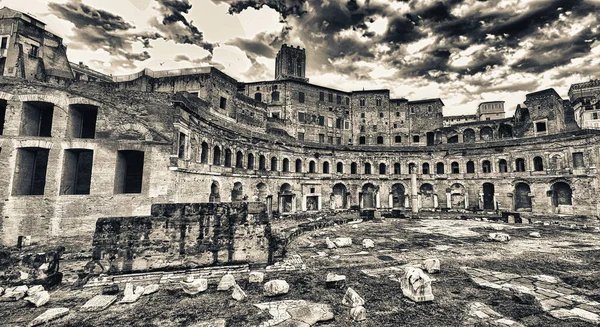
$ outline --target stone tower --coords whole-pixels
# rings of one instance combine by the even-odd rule
[[[276,57],[275,78],[276,80],[287,79],[293,79],[308,82],[308,80],[305,76],[306,60],[306,56],[305,49],[298,47],[297,48],[283,44]]]

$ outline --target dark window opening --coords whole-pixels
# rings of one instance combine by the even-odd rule
[[[316,165],[314,161],[310,161],[309,164],[309,173],[315,173],[316,171]]]
[[[241,151],[237,151],[239,152],[236,152],[236,162],[235,167],[238,168],[243,168],[243,153]]]
[[[30,56],[33,57],[37,58],[39,54],[39,47],[32,45],[29,53]]]
[[[460,172],[459,166],[458,162],[452,162],[451,166],[452,174],[459,174]]]
[[[301,122],[305,122],[306,118],[306,114],[303,112],[298,112],[298,121]]]
[[[507,162],[505,159],[500,159],[499,164],[499,172],[504,173],[506,173],[508,171],[508,167]]]
[[[221,165],[221,149],[218,147],[220,146],[215,146],[213,150],[213,165]]]
[[[413,143],[419,143],[420,141],[420,136],[418,135],[414,135],[413,138]]]
[[[424,163],[422,166],[422,174],[429,174],[429,165],[428,163]]]
[[[329,162],[324,162],[323,165],[323,171],[321,171],[325,174],[328,174],[329,172]]]
[[[225,156],[224,163],[225,167],[231,167],[232,165],[232,151],[230,149],[226,149],[225,152]]]
[[[379,168],[379,174],[381,175],[385,175],[386,173],[386,165],[384,163],[380,163]]]
[[[433,132],[429,132],[426,134],[427,142],[427,146],[433,146],[434,144],[435,138],[435,134]]]
[[[336,98],[336,104],[341,104],[342,102],[342,98],[339,94]]]
[[[470,174],[476,173],[475,172],[475,166],[473,161],[468,161],[466,165],[466,172]]]
[[[517,158],[515,163],[516,167],[516,171],[519,172],[524,172],[525,170],[525,160],[521,158]]]
[[[444,174],[445,172],[444,168],[444,164],[440,162],[436,164],[436,174]]]
[[[357,174],[357,163],[353,162],[352,164],[351,162],[351,174]]]
[[[37,102],[34,101],[30,102],[25,102],[23,105],[21,128],[21,136],[34,136],[49,137],[51,136],[53,113],[54,105],[46,102]]]
[[[584,161],[583,152],[575,152],[577,153],[573,153],[573,167],[576,168],[581,168],[585,167]]]
[[[117,158],[115,189],[115,193],[141,193],[142,191],[143,172],[144,164],[144,151],[124,150],[122,151],[118,151]]]
[[[6,111],[7,105],[7,101],[2,99],[0,99],[0,135],[3,135],[3,131],[5,122]],[[0,74],[1,76],[1,71]]]
[[[364,174],[371,174],[371,164],[369,163],[365,163],[364,166]]]
[[[302,168],[302,161],[301,159],[297,159],[295,163],[295,172],[300,173],[301,173],[303,169]]]
[[[482,172],[485,173],[490,173],[492,172],[491,168],[491,164],[490,161],[486,160],[482,162]]]
[[[303,132],[298,132],[297,140],[298,139],[300,141],[304,141],[305,137],[305,133]]]
[[[546,126],[546,122],[536,122],[535,124],[537,133],[538,132],[546,132],[547,130]]]
[[[382,136],[378,136],[377,139],[377,144],[383,144],[384,142],[384,138]]]
[[[1,49],[6,49],[7,47],[8,37],[4,37],[1,39],[0,48]]]
[[[362,145],[366,144],[366,140],[365,136],[360,136],[359,139],[359,144]]]
[[[96,106],[88,105],[70,105],[70,124],[71,136],[75,138],[88,138],[92,139],[95,138],[97,115],[98,110]]]
[[[262,101],[262,93],[255,93],[254,98],[257,101]]]
[[[544,170],[543,161],[541,157],[534,157],[533,161],[534,167],[534,171],[542,171]]]
[[[60,191],[60,195],[73,194],[90,194],[93,159],[93,150],[75,149],[65,150],[64,157],[63,174]]]
[[[271,160],[271,171],[277,171],[278,169],[278,159],[276,157],[272,157]]]
[[[457,141],[459,141],[458,139],[458,135],[453,135],[455,136],[452,136],[447,139],[447,143],[452,144],[460,143]]]
[[[275,102],[280,101],[280,92],[276,91],[274,91],[273,93],[272,91],[271,98],[272,96],[272,101]]]
[[[334,94],[330,93],[328,95],[328,102],[332,103],[333,101],[333,95]]]
[[[178,153],[178,157],[179,159],[183,159],[185,158],[186,142],[186,135],[183,133],[179,133]]]
[[[325,121],[325,117],[323,116],[318,116],[318,125],[323,126],[324,126]]]
[[[255,163],[254,155],[251,153],[250,152],[247,156],[247,169],[252,170],[254,169],[254,161]]]
[[[319,95],[319,101],[324,101],[324,92],[320,92]]]
[[[409,168],[409,173],[412,174],[416,174],[417,172],[417,167],[415,163],[409,163],[408,170]]]
[[[337,164],[336,171],[338,173],[344,173],[344,166],[342,162],[338,162]]]
[[[325,135],[324,134],[320,134],[318,135],[319,139],[319,143],[324,143],[324,139]]]
[[[284,157],[282,164],[282,172],[289,172],[289,159],[285,158]]]
[[[266,171],[266,159],[264,155],[260,155],[259,158],[259,170],[262,171]]]
[[[394,166],[394,174],[401,174],[401,167],[400,163],[395,163]]]
[[[205,165],[208,161],[208,144],[205,142],[203,142],[201,146],[201,155],[200,159],[201,163],[205,163]]]
[[[227,99],[224,97],[220,97],[220,108],[222,109],[226,109],[227,103]]]
[[[13,195],[43,195],[45,189],[49,150],[41,148],[19,148],[17,155],[17,164],[15,168]]]
[[[401,136],[395,136],[395,143],[401,143],[402,139]]]
[[[298,99],[299,99],[299,103],[304,103],[305,101],[305,93],[303,92],[299,92]]]

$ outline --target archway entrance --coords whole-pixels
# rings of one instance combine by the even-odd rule
[[[553,205],[556,209],[562,206],[572,206],[572,190],[568,183],[562,182],[557,182],[552,185],[552,199]]]
[[[340,183],[333,185],[333,190],[332,209],[343,209],[347,208],[347,189],[345,185],[341,183]]]
[[[234,202],[240,202],[244,200],[243,197],[243,186],[241,182],[238,182],[234,183],[231,193],[231,201]]]
[[[532,205],[530,194],[531,190],[529,185],[525,183],[517,183],[515,186],[514,200],[515,202],[515,210],[531,211]]]
[[[405,188],[403,184],[398,183],[392,185],[391,193],[392,197],[392,207],[395,208],[404,208],[405,206]]]
[[[209,202],[214,203],[219,203],[220,201],[220,194],[219,185],[215,180],[211,185],[210,189]]]
[[[435,208],[433,187],[430,183],[426,183],[421,185],[420,189],[421,197],[421,207],[424,208]]]
[[[466,194],[465,189],[463,185],[458,183],[454,183],[450,188],[450,207],[453,209],[464,209],[467,207],[466,200]]]
[[[377,199],[378,188],[373,185],[374,184],[368,183],[362,187],[362,191],[360,195],[361,199],[361,208],[364,209],[372,209],[376,208],[377,203]]]
[[[289,213],[294,211],[294,194],[293,194],[291,185],[287,183],[285,183],[281,186],[279,194],[279,212],[282,213]]]
[[[495,208],[494,198],[495,188],[493,184],[491,183],[484,183],[483,186],[483,200],[482,198],[483,205],[483,209],[488,210],[494,210]]]

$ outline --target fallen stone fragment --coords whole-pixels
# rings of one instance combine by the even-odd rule
[[[533,232],[529,234],[530,237],[537,238],[541,238],[541,234],[538,232]]]
[[[343,237],[341,238],[337,238],[333,240],[333,243],[338,247],[350,247],[352,244],[352,240],[351,238]]]
[[[100,292],[104,295],[115,295],[119,293],[119,285],[114,283],[112,284],[106,285],[102,287],[102,292]]]
[[[535,296],[528,291],[526,291],[523,289],[518,289],[513,287],[508,289],[510,290],[513,300],[518,303],[530,305],[535,304],[536,300]]]
[[[37,307],[39,307],[44,305],[49,301],[50,297],[48,291],[43,291],[32,294],[24,299]]]
[[[326,245],[328,249],[335,249],[337,247],[329,238],[328,236],[325,240]]]
[[[370,248],[374,248],[375,244],[373,240],[369,239],[364,239],[362,242],[363,248],[367,249]]]
[[[432,293],[431,284],[431,279],[420,269],[411,267],[407,267],[405,270],[404,275],[400,278],[402,291],[405,296],[416,302],[433,301],[434,297]]]
[[[36,326],[47,323],[53,320],[55,320],[68,314],[69,310],[68,308],[53,308],[47,310],[42,314],[38,316],[27,325],[30,327]]]
[[[309,304],[305,306],[287,308],[287,312],[290,316],[290,320],[294,322],[289,324],[290,325],[298,327],[305,326],[311,326],[315,324],[320,321],[325,321],[333,319],[333,314],[329,305],[325,304]]]
[[[247,295],[245,293],[240,287],[238,284],[236,284],[231,288],[233,289],[232,298],[238,301],[242,301],[242,300],[246,299]]]
[[[358,229],[358,225],[352,225],[351,228],[354,229]]]
[[[362,306],[356,306],[358,307],[353,307],[350,311],[350,315],[353,320],[356,321],[361,321],[366,320],[366,309]]]
[[[43,286],[41,285],[35,285],[28,288],[26,293],[29,297],[30,296],[43,291],[45,290]]]
[[[438,273],[440,272],[440,263],[439,259],[435,258],[431,259],[428,259],[424,261],[423,266],[426,271],[431,274]]]
[[[82,311],[91,312],[96,311],[100,311],[104,310],[114,303],[117,299],[117,295],[96,295],[85,303],[80,310]]]
[[[19,276],[20,280],[25,280],[29,278],[29,273],[23,272],[24,271],[19,271],[20,277]]]
[[[134,288],[133,284],[131,283],[126,283],[126,286],[124,292],[124,296],[119,303],[122,304],[134,303],[135,302],[142,296],[145,290],[143,286],[138,286]]]
[[[254,271],[249,273],[249,277],[248,282],[251,283],[262,283],[264,279],[264,273],[262,272],[258,272]]]
[[[142,295],[149,295],[154,293],[158,291],[159,289],[159,285],[157,284],[151,284],[144,287],[144,291]]]
[[[289,291],[289,284],[284,280],[272,280],[264,284],[264,296],[276,296],[284,294],[287,294]]]
[[[195,295],[204,291],[208,288],[208,280],[203,278],[198,279],[194,279],[194,278],[190,276],[190,277],[186,278],[186,280],[180,281],[180,284],[182,288],[185,293],[191,295]]]
[[[25,297],[28,287],[25,285],[20,285],[22,286],[12,287],[5,289],[4,293],[0,298],[0,302],[8,302],[17,301]]]
[[[349,287],[343,298],[342,303],[342,304],[353,308],[356,307],[363,306],[365,303],[364,299],[355,291],[351,288]]]
[[[506,242],[510,241],[511,238],[510,235],[509,235],[505,233],[490,233],[488,237],[489,240],[501,242]]]
[[[345,286],[346,276],[344,275],[338,275],[334,273],[328,273],[326,277],[326,288],[342,288]]]
[[[223,275],[218,285],[217,290],[220,291],[227,291],[231,289],[236,283],[235,279],[233,275],[229,273],[228,273],[224,275]]]
[[[226,327],[226,320],[224,319],[216,319],[214,320],[197,322],[189,326],[190,327]]]

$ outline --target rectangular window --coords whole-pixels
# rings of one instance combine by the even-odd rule
[[[546,122],[536,122],[535,124],[537,133],[538,132],[546,132],[547,128],[546,127]]]
[[[298,132],[297,137],[298,141],[304,141],[304,134],[305,136],[304,132]]]
[[[19,148],[17,154],[17,162],[14,174],[13,191],[13,195],[43,195],[46,182],[46,176],[48,161],[49,149],[39,148]]]
[[[372,129],[374,133],[375,132],[377,131],[377,125],[372,125]]]
[[[306,116],[307,115],[303,112],[298,112],[298,121],[301,122],[305,122]]]
[[[339,94],[336,98],[336,104],[341,104],[342,102],[342,98]]]
[[[345,130],[349,130],[350,128],[350,123],[349,121],[345,121],[344,124],[344,128]]]
[[[400,112],[398,111],[395,113],[396,117],[399,117],[400,116]]]
[[[594,112],[596,113],[592,113],[592,119],[597,120],[598,118],[598,113]]]
[[[186,141],[186,135],[183,133],[179,133],[179,139],[178,154],[178,158],[181,159],[185,159]]]
[[[36,46],[32,45],[29,53],[30,56],[35,57],[37,58],[39,53],[39,48]]]
[[[319,101],[324,101],[325,95],[324,97],[324,92],[320,92],[319,95]]]
[[[360,116],[360,118],[365,118],[365,113],[361,113]]]
[[[327,122],[327,126],[331,128],[333,127],[333,118],[329,117],[328,116]]]
[[[401,143],[401,136],[395,136],[395,143]]]
[[[420,136],[418,135],[414,135],[413,138],[413,143],[419,143],[420,141]]]
[[[20,136],[34,136],[49,137],[51,136],[53,113],[54,105],[46,102],[29,101],[23,103],[23,107],[21,127]]]
[[[142,191],[144,160],[144,151],[124,150],[122,151],[118,151],[117,156],[117,161],[115,179],[115,193],[141,193]]]
[[[7,101],[2,99],[0,99],[0,135],[3,135],[3,131],[4,127],[5,119],[7,105]]]
[[[336,122],[335,126],[337,129],[341,129],[342,127],[342,119],[340,118],[336,118]]]
[[[332,103],[333,101],[333,95],[334,94],[330,93],[328,95],[328,102]]]
[[[220,108],[222,109],[226,109],[227,101],[228,100],[224,97],[220,97]]]
[[[333,144],[333,136],[328,136],[328,142],[329,144]]]
[[[85,149],[69,149],[64,152],[63,174],[61,183],[60,194],[62,195],[79,194],[90,194],[93,159],[93,151]]]
[[[382,100],[381,98],[377,98],[376,101],[376,106],[382,106]]]
[[[6,49],[7,47],[8,37],[3,37],[1,40],[0,49]]]
[[[342,140],[341,137],[336,137],[336,143],[337,145],[341,145]]]
[[[393,128],[398,128],[398,124],[396,123],[394,123],[393,126]]]
[[[324,143],[324,134],[319,134],[319,143]]]
[[[305,93],[303,92],[299,92],[299,103],[304,103],[305,101]]]
[[[350,104],[350,100],[347,96],[346,98],[346,105],[349,105]]]
[[[318,116],[318,125],[323,126],[324,126],[325,121],[325,117],[323,116]]]
[[[96,123],[97,119],[97,114],[98,110],[96,106],[76,104],[76,105],[69,105],[70,122],[69,120],[70,126],[71,136],[74,138],[87,138],[91,139],[95,138]]]
[[[415,108],[413,107],[410,108],[410,113],[413,114],[415,113]]]
[[[583,152],[575,152],[577,153],[573,153],[573,167],[576,168],[581,168],[585,167],[584,161]]]
[[[278,111],[274,112],[272,112],[272,117],[275,118],[280,118],[280,112]]]

